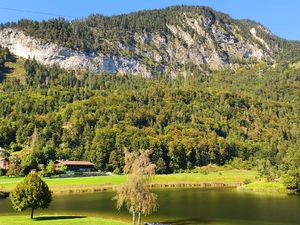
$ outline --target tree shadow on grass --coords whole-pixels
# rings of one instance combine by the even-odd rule
[[[213,223],[213,221],[201,218],[189,218],[187,219],[178,220],[166,221],[160,223],[164,224],[181,225],[193,225],[197,224],[202,225],[208,225]]]
[[[46,216],[44,217],[37,217],[32,220],[39,221],[55,220],[61,220],[76,219],[82,219],[87,217],[85,216]]]

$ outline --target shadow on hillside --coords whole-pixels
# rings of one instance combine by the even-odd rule
[[[61,220],[76,219],[82,219],[87,217],[85,216],[46,216],[44,217],[38,217],[34,218],[35,221],[39,221],[54,220]]]
[[[181,225],[188,225],[203,224],[203,225],[207,224],[211,224],[214,222],[206,219],[200,218],[190,218],[188,219],[176,220],[166,221],[160,222],[163,224]]]
[[[0,72],[0,82],[4,81],[6,79],[7,75],[13,72],[13,69],[9,67],[4,67]]]

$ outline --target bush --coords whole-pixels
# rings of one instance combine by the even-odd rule
[[[209,164],[206,166],[201,167],[197,167],[191,172],[196,173],[201,173],[206,175],[212,172],[220,172],[224,170],[224,168],[214,164]]]
[[[300,190],[300,176],[298,172],[296,171],[288,171],[287,173],[283,175],[282,180],[283,178],[283,184],[285,185],[287,189],[292,190]]]
[[[7,174],[7,170],[5,169],[0,169],[0,176],[5,176]]]
[[[257,170],[260,177],[266,178],[268,182],[274,181],[277,177],[278,179],[278,172],[275,168],[271,163],[269,160],[258,160],[257,165]]]
[[[115,174],[120,175],[121,174],[121,170],[118,168],[117,168],[112,172]]]
[[[243,183],[245,184],[243,185],[247,185],[253,182],[249,179],[245,179]]]
[[[249,161],[245,160],[247,161],[245,161],[240,158],[236,158],[232,159],[232,160],[228,162],[229,163],[227,164],[233,168],[238,169],[242,169],[251,170],[253,168],[253,164]]]

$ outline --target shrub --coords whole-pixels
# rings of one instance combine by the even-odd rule
[[[5,176],[7,174],[7,170],[5,169],[0,169],[0,176]]]
[[[220,172],[224,170],[224,168],[214,164],[208,164],[207,166],[197,167],[191,172],[196,173],[200,173],[205,174],[205,175],[210,173],[213,172]]]
[[[243,185],[247,185],[253,182],[249,179],[245,179],[243,183],[245,184]]]
[[[240,158],[233,158],[232,160],[228,162],[229,163],[227,164],[233,168],[238,169],[244,169],[249,170],[253,168],[253,164],[249,161],[245,160],[243,160]]]
[[[294,190],[300,190],[300,177],[299,172],[291,170],[293,171],[288,171],[287,173],[282,176],[283,182],[283,183],[286,187],[287,189]]]
[[[116,168],[113,172],[113,173],[118,175],[121,174],[121,170],[118,168]]]

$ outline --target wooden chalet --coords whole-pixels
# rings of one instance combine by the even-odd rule
[[[64,165],[67,169],[65,170],[72,172],[91,172],[95,171],[95,164],[92,163],[87,161],[80,161],[62,160],[57,160],[54,162],[55,168],[55,170],[61,170],[61,169]]]

